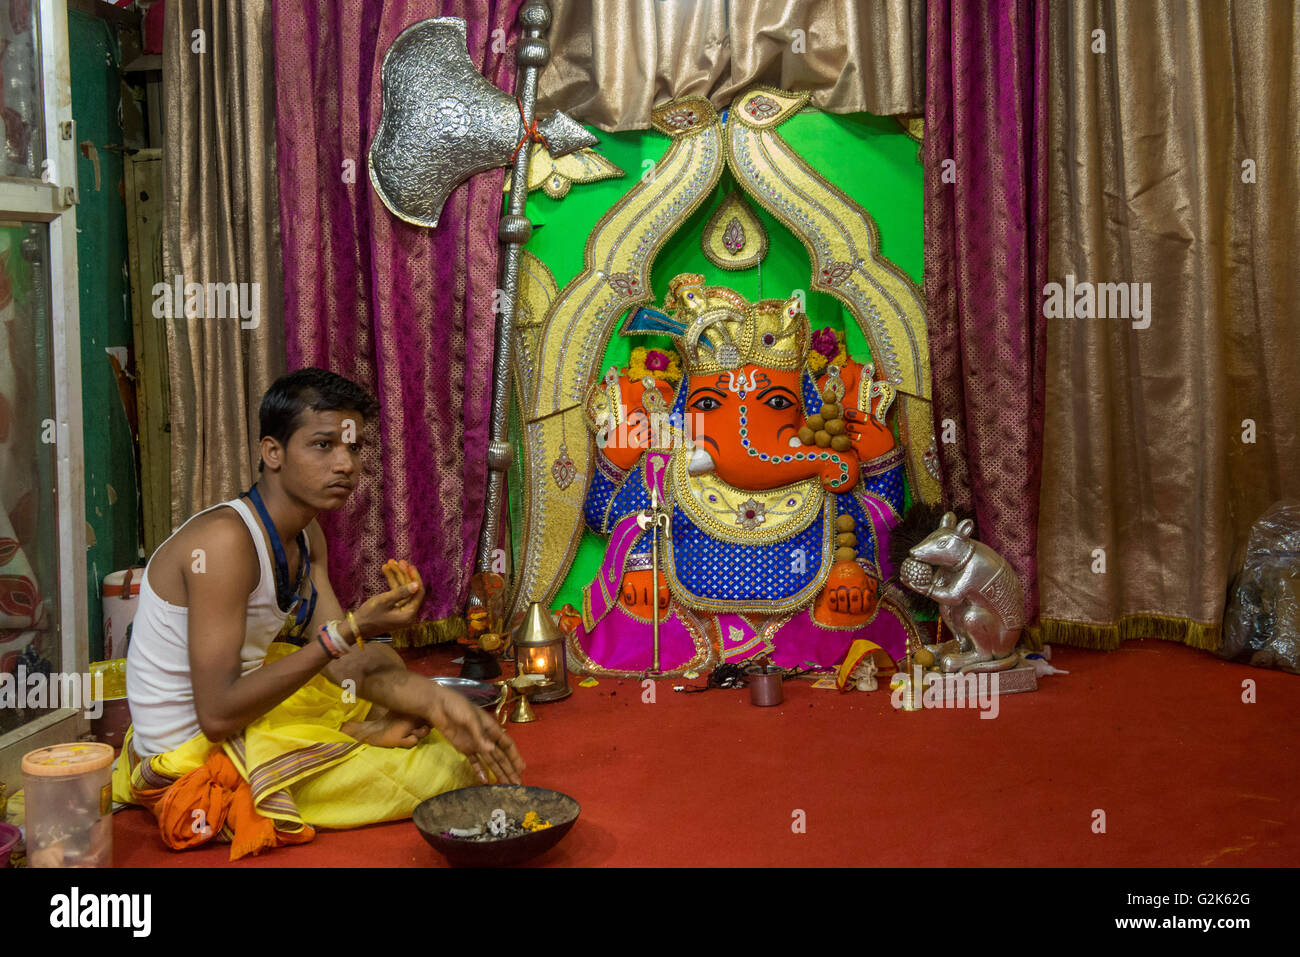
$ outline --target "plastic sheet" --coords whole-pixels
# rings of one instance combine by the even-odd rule
[[[1271,506],[1250,530],[1243,567],[1233,582],[1224,621],[1223,640],[1219,653],[1224,658],[1300,674],[1300,502],[1282,501]]]

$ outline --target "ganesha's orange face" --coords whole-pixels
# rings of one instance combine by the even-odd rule
[[[799,374],[794,371],[775,370],[750,364],[740,370],[691,377],[684,409],[690,416],[695,446],[708,452],[714,463],[714,471],[731,484],[741,487],[764,487],[736,480],[753,473],[757,461],[751,463],[747,447],[770,452],[789,446],[789,440],[796,436],[804,417],[799,396]]]
[[[784,462],[784,456],[799,451],[797,432],[804,421],[799,372],[748,364],[739,370],[693,376],[683,385],[688,391],[685,403],[691,437],[696,451],[691,470],[699,474],[711,471],[730,485],[741,488],[770,489],[818,474],[815,464],[805,461]]]

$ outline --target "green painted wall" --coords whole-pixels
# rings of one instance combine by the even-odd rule
[[[133,433],[106,348],[125,347],[130,355],[132,336],[124,190],[123,132],[120,119],[121,85],[121,48],[115,25],[72,9],[68,15],[73,114],[79,147],[78,162],[79,205],[77,211],[86,509],[88,547],[86,561],[91,661],[103,657],[101,583],[105,575],[139,562],[140,534],[136,456]],[[91,143],[90,156],[81,155],[80,143]]]
[[[843,115],[809,112],[794,116],[780,126],[781,134],[816,169],[873,215],[881,234],[881,253],[920,284],[923,270],[922,204],[923,174],[916,141],[907,136],[893,119],[864,114]],[[625,177],[574,186],[562,200],[553,200],[540,190],[530,194],[527,213],[537,229],[526,247],[549,266],[561,290],[583,267],[584,244],[597,220],[629,190],[649,162],[657,161],[667,149],[669,138],[654,131],[611,133],[588,127],[601,140],[596,150],[625,171]],[[797,238],[751,200],[770,237],[769,251],[759,269],[735,272],[718,269],[702,255],[699,239],[705,222],[735,182],[726,171],[709,199],[662,248],[654,264],[650,283],[658,304],[670,280],[681,272],[701,272],[709,284],[730,287],[750,299],[786,297],[795,289],[809,290],[811,269],[807,253]],[[849,353],[859,361],[871,354],[859,327],[837,299],[811,290],[806,301],[812,329],[829,327],[845,331]],[[552,604],[581,606],[581,588],[592,580],[603,556],[606,540],[586,530],[571,569]],[[669,339],[613,336],[599,370],[626,363],[633,348]],[[522,546],[522,505],[512,493],[512,527],[517,557]]]

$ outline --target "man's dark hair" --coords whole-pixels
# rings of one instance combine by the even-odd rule
[[[264,395],[260,408],[260,438],[270,437],[287,446],[290,437],[299,426],[302,414],[308,410],[319,412],[334,411],[353,411],[368,421],[378,414],[380,407],[378,402],[365,388],[350,380],[327,370],[316,368],[305,368],[284,375],[277,379]],[[259,472],[264,471],[264,463],[259,460]]]

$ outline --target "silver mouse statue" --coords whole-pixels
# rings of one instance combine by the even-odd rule
[[[911,550],[899,573],[904,585],[934,600],[940,607],[940,617],[950,634],[960,641],[960,652],[944,654],[940,663],[943,673],[1005,670],[1016,666],[1021,658],[1015,649],[1024,625],[1022,594],[1018,578],[1008,562],[990,547],[970,538],[974,525],[969,519],[958,523],[954,512],[945,513],[939,527]]]

